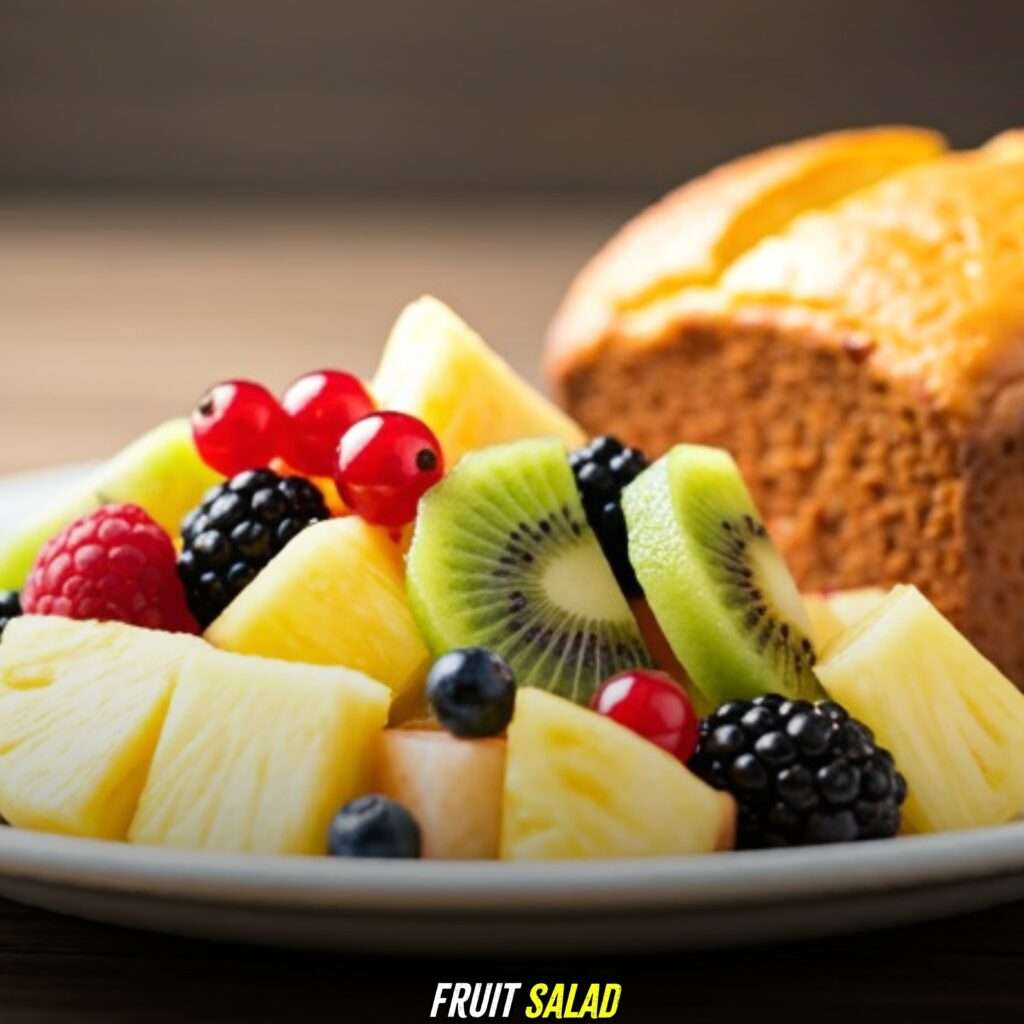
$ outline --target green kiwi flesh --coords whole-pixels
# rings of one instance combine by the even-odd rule
[[[714,706],[731,699],[748,699],[770,692],[811,700],[822,695],[812,668],[815,662],[810,625],[797,586],[777,549],[770,539],[733,458],[722,449],[680,444],[660,459],[628,487],[622,496],[628,536],[629,556],[653,612],[690,681]]]
[[[545,439],[501,445],[470,454],[421,500],[407,563],[408,588],[413,611],[434,655],[464,646],[483,646],[506,658],[520,686],[539,687],[584,704],[603,680],[621,670],[651,664],[638,627],[587,522],[562,443]]]

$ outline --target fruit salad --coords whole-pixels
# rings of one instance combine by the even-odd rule
[[[648,454],[611,437],[585,438],[577,425],[522,380],[443,303],[424,297],[401,313],[371,382],[334,367],[303,374],[280,397],[244,378],[214,384],[186,418],[157,427],[13,534],[0,551],[0,811],[9,827],[176,848],[356,858],[536,860],[666,856],[868,840],[1005,823],[1024,810],[1024,696],[911,586],[801,595],[728,452],[690,444]]]

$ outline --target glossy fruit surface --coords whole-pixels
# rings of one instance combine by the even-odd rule
[[[276,398],[259,383],[235,379],[215,385],[200,400],[191,416],[194,442],[201,457],[208,466],[227,476],[232,476],[245,470],[265,467],[275,456],[285,453],[287,446],[287,418]]]
[[[479,738],[499,735],[508,727],[514,710],[516,687],[514,676],[506,661],[492,651],[478,646],[449,651],[436,661],[427,678],[427,697],[438,720],[453,735],[464,738]]]
[[[421,854],[421,834],[418,824],[406,808],[392,799],[376,794],[357,798],[346,805],[334,818],[328,834],[328,851],[332,856],[347,857],[400,858],[418,858]]]
[[[426,491],[441,479],[444,473],[444,461],[440,446],[433,432],[420,420],[402,413],[380,412],[370,414],[357,422],[345,433],[339,446],[336,470],[336,482],[342,498],[350,509],[368,522],[385,526],[402,526],[414,520],[419,500]]]
[[[289,461],[298,471],[315,476],[330,477],[335,472],[339,441],[351,425],[374,410],[374,402],[363,383],[352,374],[333,370],[319,370],[305,375],[294,382],[284,395],[281,403],[290,424],[290,440]]]
[[[592,706],[595,711],[610,718],[672,754],[686,764],[696,747],[699,725],[699,719],[689,699],[681,687],[665,673],[648,670],[633,670],[616,675],[605,682],[594,695]]]

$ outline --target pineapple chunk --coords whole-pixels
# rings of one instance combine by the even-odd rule
[[[539,689],[520,689],[509,732],[501,843],[501,858],[512,860],[581,859],[703,853],[732,847],[735,823],[734,799],[707,786],[667,752],[606,717]]]
[[[467,451],[520,439],[545,436],[559,437],[569,448],[583,444],[584,436],[580,427],[519,377],[475,332],[438,299],[426,296],[406,307],[393,328],[372,387],[380,406],[414,415],[426,422],[440,440],[448,468],[452,468]]]
[[[408,605],[401,553],[385,532],[354,516],[314,524],[295,538],[226,609],[205,634],[210,643],[227,651],[322,665],[337,665],[357,670],[385,683],[402,702],[414,704],[431,659]]]
[[[425,859],[493,859],[498,857],[506,749],[506,740],[499,738],[462,740],[435,729],[407,729],[386,730],[381,739],[376,784],[380,792],[406,806],[420,825],[422,840],[422,854]]]
[[[26,617],[13,620],[7,627],[0,651],[0,812],[12,825],[80,836],[123,840],[136,809],[180,667],[190,654],[205,647],[197,638],[146,630],[115,623],[77,622],[60,617]]]
[[[812,638],[819,654],[834,640],[847,629],[876,608],[886,597],[886,591],[877,587],[865,587],[822,593],[809,593],[802,595],[811,624]]]
[[[1007,822],[1024,808],[1024,696],[953,627],[914,587],[898,586],[877,609],[840,636],[816,671],[828,694],[873,729],[880,743],[891,751],[909,786],[903,817],[912,831],[927,832],[962,829]]]
[[[347,801],[367,790],[372,773],[374,749],[387,717],[389,694],[385,686],[353,671],[245,657],[207,650],[192,656],[183,669],[128,838],[136,843],[240,852],[323,854],[331,816]]]

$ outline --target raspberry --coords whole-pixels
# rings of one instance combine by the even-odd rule
[[[147,628],[192,633],[200,631],[187,607],[184,590],[176,570],[176,552],[170,536],[142,509],[130,504],[107,505],[72,523],[43,546],[20,597],[25,614],[56,615],[74,619],[116,621]]]

